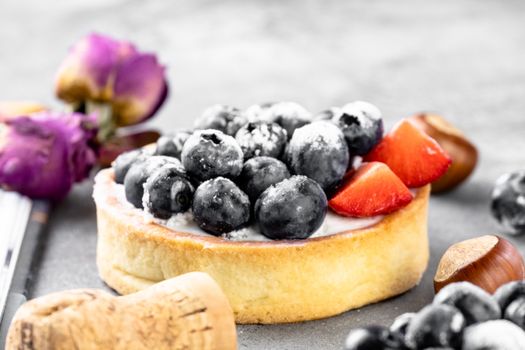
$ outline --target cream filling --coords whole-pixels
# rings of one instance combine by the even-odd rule
[[[115,184],[115,190],[116,196],[119,202],[130,210],[135,210],[143,219],[145,223],[154,223],[165,227],[175,231],[189,233],[199,235],[212,236],[201,229],[200,229],[194,220],[191,211],[177,214],[166,220],[156,218],[146,211],[135,208],[132,204],[128,202],[125,196],[124,186],[120,184]],[[329,210],[326,215],[322,224],[317,231],[312,234],[309,238],[321,237],[335,234],[347,231],[361,229],[372,226],[380,222],[384,216],[377,216],[365,218],[354,218],[341,216]],[[235,241],[271,241],[270,239],[261,234],[257,225],[255,224],[222,235],[223,238]]]

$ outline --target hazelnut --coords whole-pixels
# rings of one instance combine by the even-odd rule
[[[511,281],[520,280],[525,279],[525,264],[522,257],[517,249],[508,241],[500,237],[493,235],[486,235],[457,243],[448,248],[440,260],[434,279],[434,288],[436,292],[450,283],[464,281],[470,282],[480,287],[490,293],[493,293],[500,286]]]
[[[434,114],[422,113],[411,118],[416,125],[437,141],[440,145],[451,157],[452,163],[447,172],[432,184],[432,192],[435,193],[448,191],[454,188],[464,181],[472,172],[477,164],[478,154],[476,147],[467,139],[463,133],[452,125],[442,117]]]

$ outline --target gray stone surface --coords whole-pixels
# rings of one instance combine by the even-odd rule
[[[518,0],[450,0],[430,2],[416,1],[225,1],[81,1],[3,0],[0,6],[0,99],[36,99],[61,108],[53,96],[53,75],[68,46],[87,32],[94,30],[133,40],[143,48],[155,50],[167,65],[172,89],[170,100],[151,124],[164,130],[191,125],[193,119],[208,105],[221,102],[244,107],[255,102],[274,100],[296,100],[314,111],[356,99],[369,100],[382,108],[388,126],[400,118],[421,110],[438,111],[464,130],[479,147],[481,154],[479,166],[470,181],[453,193],[432,198],[429,219],[431,258],[428,270],[419,286],[403,296],[325,320],[289,325],[238,327],[240,349],[341,349],[346,332],[352,327],[370,323],[389,324],[397,314],[418,309],[433,298],[431,280],[441,253],[453,242],[482,234],[500,232],[488,211],[490,190],[495,179],[504,172],[523,167],[525,163],[525,64],[525,2]],[[76,287],[105,287],[97,276],[95,264],[96,227],[90,181],[79,186],[54,210],[34,291],[35,295]],[[525,254],[525,238],[512,238],[520,248]]]

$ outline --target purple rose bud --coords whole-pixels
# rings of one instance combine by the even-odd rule
[[[117,126],[137,124],[151,117],[163,103],[167,95],[168,90],[165,74],[165,68],[159,64],[155,55],[141,53],[129,42],[115,40],[106,36],[91,34],[78,42],[71,50],[59,69],[56,80],[56,93],[59,98],[69,103],[77,105],[91,101],[108,103],[113,107],[112,116],[114,121]]]
[[[0,185],[5,188],[16,191],[32,198],[42,198],[56,200],[63,198],[70,190],[74,182],[80,181],[87,177],[96,160],[96,156],[90,144],[96,132],[95,121],[93,117],[76,114],[56,114],[44,112],[30,116],[25,116],[11,119],[0,125]]]
[[[153,116],[163,103],[167,96],[168,92],[168,88],[164,76],[165,75],[164,68],[158,62],[155,56],[150,54],[138,54],[123,63],[116,74],[114,90],[113,113],[117,125],[129,125],[138,123]]]
[[[97,34],[91,34],[81,40],[71,48],[69,54],[65,59],[59,69],[56,79],[56,93],[59,98],[71,103],[82,102],[87,100],[110,101],[112,97],[112,81],[116,70],[120,64],[128,58],[136,54],[136,49],[130,43],[117,41]]]

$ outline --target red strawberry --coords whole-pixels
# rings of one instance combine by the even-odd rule
[[[408,120],[406,119],[400,121],[364,159],[366,161],[375,161],[382,162],[388,165],[393,172],[409,187],[420,187],[436,180],[444,174],[450,165],[451,160],[447,153],[443,150],[437,142],[418,128]]]
[[[336,212],[344,216],[365,217],[390,213],[405,206],[411,201],[413,197],[410,191],[396,175],[391,171],[387,165],[379,162],[363,163],[355,173],[329,201],[329,206]]]

